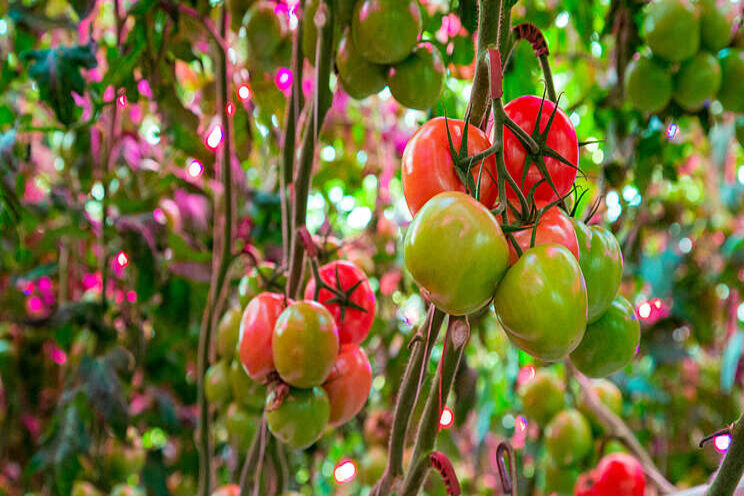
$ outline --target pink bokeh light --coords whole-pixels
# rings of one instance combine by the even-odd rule
[[[287,91],[291,88],[293,80],[293,75],[291,71],[287,68],[279,68],[275,76],[275,83],[278,88],[282,91]]]

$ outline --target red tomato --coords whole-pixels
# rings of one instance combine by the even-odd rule
[[[367,401],[372,386],[372,370],[366,354],[362,348],[355,344],[350,344],[342,347],[331,372],[323,386],[327,393],[330,401],[330,416],[329,425],[338,426],[344,424],[357,415]]]
[[[645,478],[642,465],[631,455],[624,453],[616,452],[603,457],[595,469],[588,474],[583,474],[578,480],[574,492],[575,496],[643,496],[645,489]]]
[[[503,141],[506,168],[526,196],[532,187],[543,178],[535,163],[529,164],[524,183],[521,182],[526,158],[526,151],[515,135],[505,127]],[[575,166],[578,166],[578,141],[575,129],[566,114],[559,108],[556,114],[547,137],[546,144]],[[530,135],[535,126],[542,99],[535,96],[527,95],[512,100],[505,107],[506,114]],[[559,195],[563,197],[570,191],[577,173],[577,169],[550,157],[544,157],[546,167]],[[535,189],[534,200],[552,201],[559,198],[546,181]],[[544,132],[556,105],[552,102],[545,99],[541,113],[540,130]],[[516,194],[507,183],[507,196],[511,199],[516,198]]]
[[[375,295],[364,272],[351,262],[340,260],[331,262],[319,268],[319,274],[324,283],[343,292],[347,292],[356,285],[349,298],[350,302],[364,309],[364,311],[336,302],[330,302],[337,296],[327,289],[321,289],[317,301],[324,305],[333,316],[338,328],[340,344],[352,343],[357,344],[362,342],[368,334],[374,320],[376,305]],[[306,287],[304,295],[306,300],[314,299],[316,286],[314,278],[311,278]]]
[[[277,320],[287,304],[291,304],[292,300],[286,300],[283,294],[265,292],[260,294],[251,300],[244,311],[241,319],[239,335],[239,356],[245,370],[253,380],[262,381],[271,372],[275,369],[273,360],[272,345],[272,335]]]
[[[574,256],[578,261],[579,255],[579,251],[576,233],[570,218],[558,207],[554,206],[546,211],[540,218],[537,227],[535,237],[535,246],[552,243],[559,244],[567,248]],[[533,227],[527,229],[515,232],[512,234],[523,252],[530,248]],[[510,239],[509,241],[510,261],[510,265],[514,264],[519,257]]]
[[[414,135],[406,146],[402,160],[402,185],[408,208],[413,216],[432,197],[442,192],[449,191],[467,192],[457,174],[450,149],[444,117],[437,117],[426,122]],[[492,179],[496,177],[496,164],[495,155],[491,155],[483,161],[479,201],[489,208],[493,206],[498,195],[498,186]],[[491,143],[485,133],[471,124],[468,129],[468,155],[475,155],[490,147]],[[448,119],[448,126],[454,148],[457,153],[461,144],[464,121]],[[477,185],[480,168],[480,162],[471,169],[473,182]]]

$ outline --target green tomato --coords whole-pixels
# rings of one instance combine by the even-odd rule
[[[590,426],[586,418],[578,410],[570,409],[558,413],[549,423],[545,431],[546,449],[555,464],[564,467],[572,465],[581,461],[591,452],[593,444]]]
[[[386,67],[369,62],[358,54],[352,38],[347,30],[340,42],[336,59],[336,64],[342,87],[351,97],[358,100],[377,93],[386,87]]]
[[[269,430],[281,441],[296,449],[304,449],[315,443],[320,437],[328,422],[330,414],[330,405],[328,397],[323,388],[315,387],[311,389],[298,389],[292,388],[279,406],[275,409],[266,411],[266,420]],[[267,398],[267,407],[273,403],[275,392],[271,392]]]
[[[622,394],[615,384],[605,379],[602,379],[593,381],[591,388],[598,397],[601,403],[616,415],[620,416],[622,411]],[[593,431],[600,434],[604,432],[604,428],[596,415],[588,406],[582,394],[577,403],[577,408],[589,421],[592,427]]]
[[[414,0],[359,0],[355,6],[352,19],[352,35],[355,45],[362,56],[371,62],[379,64],[393,64],[401,61],[409,55],[417,43],[422,30],[422,18],[418,1]]]
[[[622,453],[631,454],[627,448],[623,443],[616,439],[609,439],[606,443],[602,452],[602,456],[607,455],[614,453]]]
[[[248,450],[255,436],[257,428],[258,420],[256,415],[245,410],[235,403],[231,403],[228,408],[225,414],[225,426],[228,432],[228,437],[238,450],[239,453],[243,453]]]
[[[522,410],[526,417],[535,421],[539,424],[545,424],[557,413],[565,408],[565,389],[563,383],[555,374],[542,370],[538,370],[533,378],[519,388],[518,394],[522,403]]]
[[[548,460],[545,469],[545,493],[557,496],[573,496],[573,492],[575,484],[581,472],[579,468],[573,467],[561,467],[552,460]]]
[[[515,345],[532,356],[544,361],[557,361],[569,354],[580,343],[586,327],[587,311],[586,287],[578,262],[567,248],[555,244],[547,244],[534,247],[524,252],[522,256],[507,272],[496,291],[493,302],[496,313],[506,333]]]
[[[675,78],[675,86],[673,98],[680,106],[689,111],[697,110],[702,107],[704,103],[714,98],[721,84],[721,69],[716,58],[708,52],[701,52],[693,57],[683,62]]]
[[[571,354],[571,360],[578,370],[590,377],[604,377],[620,370],[632,360],[636,353],[640,340],[640,326],[633,307],[624,297],[618,294],[608,309],[596,322],[588,325],[581,343]]]
[[[603,314],[610,305],[618,290],[622,279],[623,260],[620,246],[613,234],[602,226],[588,226],[579,220],[572,218],[579,248],[579,262],[586,285],[588,302],[588,322],[594,322]]]
[[[671,62],[679,62],[692,56],[698,51],[700,42],[700,23],[694,8],[689,2],[681,0],[658,0],[651,3],[648,7],[643,25],[646,40],[654,54]]]
[[[626,70],[624,84],[626,95],[632,106],[640,111],[652,113],[662,110],[670,101],[672,94],[672,79],[669,71],[652,58],[641,56],[630,63]]]
[[[373,446],[366,451],[361,460],[359,470],[360,479],[363,484],[367,486],[371,486],[375,484],[378,479],[382,476],[387,464],[387,453],[386,449],[380,446]]]
[[[125,480],[132,475],[139,474],[145,466],[146,456],[146,450],[140,446],[131,446],[121,444],[118,440],[110,439],[106,444],[104,452],[103,463],[103,470],[111,481],[120,481]]]
[[[233,307],[226,311],[219,323],[217,331],[217,348],[218,356],[230,360],[236,355],[236,351],[239,334],[240,322],[241,322],[242,312],[239,308]]]
[[[208,402],[220,406],[224,405],[230,401],[231,397],[231,390],[229,380],[229,366],[227,360],[220,360],[209,367],[205,373],[204,382],[205,394]]]
[[[250,8],[243,19],[243,23],[246,30],[247,45],[251,58],[267,60],[277,50],[285,35],[285,27],[282,22],[280,16],[276,15],[273,4],[266,1],[259,1]]]
[[[266,394],[266,387],[255,381],[253,381],[242,366],[239,360],[235,360],[230,364],[229,377],[229,381],[233,398],[243,407],[253,410],[260,410],[264,405]]]
[[[506,240],[497,221],[487,208],[465,193],[451,191],[438,194],[428,201],[417,213],[407,231],[404,243],[404,258],[406,267],[414,279],[437,307],[451,315],[467,315],[485,306],[491,298],[508,265],[509,256]]]
[[[718,98],[725,110],[740,113],[744,113],[744,51],[736,49],[726,50],[721,52],[720,59],[722,70],[722,81],[721,86],[718,92]]]
[[[735,124],[736,138],[741,146],[744,147],[744,116],[740,116],[736,119]]]
[[[443,88],[446,71],[440,52],[435,46],[428,42],[424,42],[417,45],[409,56],[401,62],[393,66],[390,71],[389,84],[392,95],[399,103],[407,107],[420,110],[427,110],[438,101]]]
[[[290,305],[282,312],[277,320],[272,337],[272,348],[275,368],[285,382],[297,388],[309,388],[322,385],[330,373],[339,351],[339,338],[337,328],[332,315],[323,305],[314,301],[300,301]]]
[[[728,45],[732,35],[732,22],[728,19],[726,10],[719,9],[715,0],[699,0],[701,43],[703,47],[715,53],[722,49]]]

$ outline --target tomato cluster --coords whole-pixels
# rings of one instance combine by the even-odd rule
[[[654,113],[663,110],[673,99],[684,111],[695,112],[717,98],[726,110],[740,113],[744,112],[744,51],[727,48],[732,38],[732,20],[726,10],[719,8],[715,0],[699,0],[695,5],[685,0],[656,0],[647,7],[643,24],[645,40],[653,53],[649,56],[637,56],[626,69],[625,88],[630,103],[640,111]]]
[[[625,366],[634,356],[640,337],[640,327],[631,305],[617,294],[622,277],[622,256],[618,242],[608,230],[570,218],[561,204],[572,188],[578,171],[578,141],[575,129],[566,115],[552,101],[525,95],[508,103],[504,108],[507,118],[538,142],[539,153],[527,150],[518,136],[505,126],[503,137],[504,172],[513,180],[505,182],[503,201],[499,201],[498,171],[491,141],[480,129],[461,121],[436,118],[425,123],[409,141],[403,155],[401,172],[404,195],[414,218],[405,236],[404,253],[406,267],[425,295],[436,306],[450,315],[467,315],[480,310],[491,301],[503,328],[516,346],[543,361],[557,361],[569,355],[579,370],[593,377],[607,376]],[[483,156],[475,166],[462,167],[464,156]],[[498,216],[500,210],[490,211],[498,205],[507,212]],[[523,208],[514,207],[518,198]]]
[[[363,271],[349,262],[337,260],[320,267],[317,272],[320,284],[313,277],[307,283],[304,300],[294,301],[283,294],[265,290],[270,287],[283,284],[283,275],[277,274],[272,266],[260,265],[241,281],[238,292],[241,300],[249,300],[244,309],[232,308],[225,313],[219,324],[216,341],[219,360],[210,366],[205,375],[205,393],[208,401],[220,408],[221,424],[225,426],[231,441],[241,451],[248,448],[256,432],[256,414],[265,409],[267,426],[278,439],[295,448],[305,448],[317,441],[327,426],[339,426],[353,418],[363,407],[371,390],[372,374],[369,360],[360,345],[369,333],[374,318],[376,306],[374,293]]]

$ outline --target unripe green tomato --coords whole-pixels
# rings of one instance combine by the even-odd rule
[[[352,21],[352,34],[355,44],[361,55],[369,61],[378,64],[393,64],[401,61],[407,57],[417,43],[422,29],[422,18],[418,1],[414,0],[359,0],[355,5]]]
[[[673,98],[680,106],[689,111],[699,110],[705,102],[714,99],[721,84],[721,68],[716,57],[706,52],[701,52],[682,63],[678,72],[675,77],[675,86]]]
[[[219,323],[217,331],[217,348],[218,356],[227,360],[231,360],[235,356],[239,334],[240,323],[242,314],[241,308],[231,307],[224,314]]]
[[[579,220],[572,218],[579,248],[579,262],[587,289],[588,309],[587,321],[591,323],[597,320],[611,304],[619,288],[622,277],[623,260],[620,246],[613,234],[602,226],[588,226]]]
[[[422,42],[417,45],[409,56],[401,62],[393,66],[390,70],[388,83],[393,97],[401,104],[407,107],[420,110],[427,110],[438,101],[443,88],[446,71],[440,52],[435,46],[428,42]]]
[[[507,268],[509,256],[506,241],[499,224],[487,208],[468,195],[460,192],[449,191],[438,194],[429,200],[417,213],[407,231],[404,244],[404,257],[406,267],[414,279],[437,307],[451,315],[465,315],[475,312],[487,304]]]
[[[633,107],[639,111],[653,113],[662,110],[670,101],[672,94],[672,78],[668,70],[652,58],[641,56],[630,63],[626,70],[624,84],[626,96]]]
[[[263,408],[267,392],[266,387],[250,378],[247,373],[238,360],[234,360],[230,365],[229,376],[229,381],[233,399],[243,407],[253,410],[259,410]]]
[[[594,392],[598,397],[601,403],[616,415],[620,416],[622,412],[622,394],[615,384],[608,380],[600,379],[592,382],[591,387]],[[589,421],[592,426],[594,432],[600,433],[604,432],[604,428],[596,415],[588,406],[582,394],[577,401],[577,408]]]
[[[231,390],[229,380],[229,366],[227,360],[220,360],[209,367],[205,373],[204,382],[205,395],[208,402],[220,406],[227,404],[231,398]]]
[[[740,113],[744,113],[744,51],[739,49],[728,49],[721,52],[720,56],[720,60],[722,71],[722,81],[721,86],[718,92],[718,98],[725,110]]]
[[[245,410],[235,403],[231,403],[228,408],[225,414],[225,424],[231,444],[232,442],[241,454],[246,452],[249,448],[255,436],[259,420],[256,415]]]
[[[735,126],[736,137],[740,145],[740,146],[744,147],[744,116],[740,116],[736,119]]]
[[[552,460],[548,460],[545,469],[545,493],[550,495],[561,496],[573,496],[573,492],[574,486],[581,472],[577,467],[561,467]]]
[[[374,64],[361,57],[356,49],[352,38],[347,30],[340,42],[336,59],[336,64],[342,87],[352,98],[359,100],[375,94],[384,89],[386,82],[386,70],[385,66]]]
[[[606,442],[603,448],[602,456],[614,453],[622,453],[631,454],[627,448],[623,443],[616,439],[611,439]]]
[[[697,12],[688,0],[656,0],[648,6],[643,25],[646,40],[654,54],[671,62],[679,62],[692,56],[698,51],[700,43],[700,25]]]
[[[493,299],[494,308],[505,331],[515,345],[534,357],[547,362],[560,360],[576,348],[584,335],[587,315],[587,297],[585,284],[578,261],[567,248],[555,244],[545,244],[528,249],[509,270],[499,284]]]
[[[326,392],[321,388],[315,387],[311,389],[300,389],[292,388],[279,406],[273,410],[266,409],[266,418],[267,426],[274,436],[291,447],[297,449],[304,449],[315,443],[320,437],[328,422],[330,411],[330,405]],[[267,407],[273,403],[275,393],[271,392],[267,398]]]
[[[546,448],[554,463],[563,467],[575,464],[583,460],[590,452],[592,448],[592,435],[589,423],[581,413],[573,408],[558,413],[550,422],[545,430]]]
[[[102,496],[102,493],[92,484],[90,482],[77,480],[73,483],[73,487],[71,492],[71,496]]]
[[[727,15],[727,9],[722,5],[729,2],[716,2],[716,0],[699,0],[701,40],[702,47],[715,53],[728,45],[732,35],[732,24]]]
[[[544,425],[556,414],[565,408],[565,389],[563,383],[555,374],[542,370],[537,370],[534,377],[526,383],[520,386],[518,393],[522,403],[522,410],[526,417],[535,421],[540,425]]]
[[[309,388],[322,385],[330,373],[339,351],[339,338],[336,325],[330,312],[322,305],[313,301],[300,301],[290,305],[282,312],[277,320],[272,337],[272,350],[276,370],[285,382],[297,388]]]
[[[387,461],[387,450],[381,446],[373,446],[367,450],[361,460],[359,470],[360,479],[363,484],[367,486],[372,486],[380,479],[386,467]]]
[[[635,314],[633,306],[621,295],[617,295],[612,304],[602,316],[595,322],[588,325],[581,343],[571,354],[571,360],[578,370],[590,377],[605,377],[620,370],[628,364],[636,354],[640,339],[640,324]]]
[[[246,33],[248,50],[252,58],[263,59],[270,58],[273,53],[279,46],[285,35],[285,27],[280,17],[276,13],[272,3],[265,1],[259,1],[249,9],[243,20]]]
[[[103,469],[110,480],[115,481],[126,480],[129,476],[140,473],[144,467],[146,459],[146,451],[140,446],[130,446],[121,444],[119,441],[111,439],[107,442],[104,450],[103,465]]]

